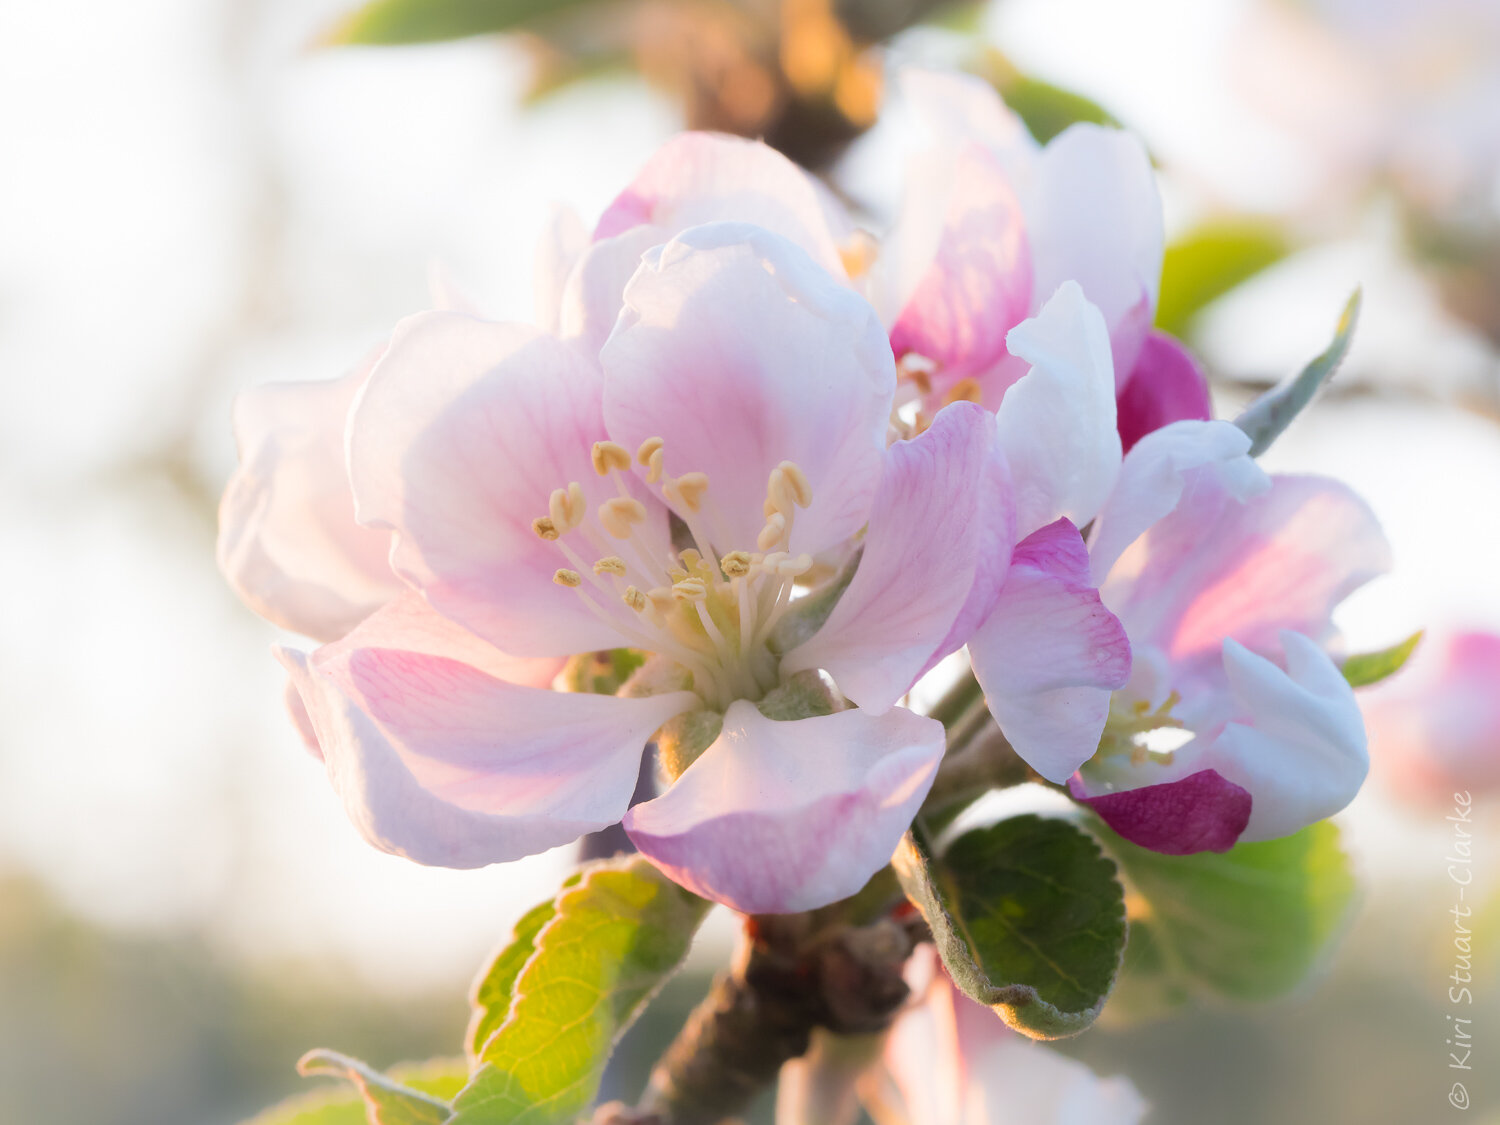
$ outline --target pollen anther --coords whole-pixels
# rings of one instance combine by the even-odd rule
[[[554,575],[554,582],[559,585],[571,588],[578,588],[582,582],[582,577],[578,572],[568,569],[558,569]]]
[[[532,528],[535,534],[541,539],[551,541],[559,538],[559,532],[553,520],[549,517],[540,517],[532,521]]]
[[[723,557],[720,562],[721,569],[725,576],[731,578],[745,577],[750,571],[752,560],[750,554],[744,551],[733,551]]]
[[[623,559],[617,556],[607,556],[595,562],[593,568],[595,573],[600,575],[607,574],[618,576],[624,576],[627,572],[627,567]]]
[[[638,613],[646,609],[648,602],[647,596],[633,585],[626,588],[622,595],[622,600],[629,608]]]
[[[606,476],[611,472],[628,470],[631,462],[630,454],[626,448],[613,441],[595,442],[592,448],[592,462],[597,475]]]
[[[618,539],[629,539],[633,532],[633,527],[645,520],[647,513],[644,505],[638,500],[628,497],[614,497],[600,505],[598,512],[599,521],[610,535]]]

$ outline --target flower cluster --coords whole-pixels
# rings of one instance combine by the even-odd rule
[[[905,87],[931,130],[894,230],[874,240],[819,183],[763,144],[691,133],[663,145],[581,241],[560,227],[545,240],[538,325],[499,324],[444,308],[408,318],[357,372],[330,384],[256,387],[238,405],[241,467],[224,497],[219,556],[234,588],[265,618],[325,643],[310,654],[283,647],[295,714],[357,827],[375,845],[424,863],[469,867],[531,855],[620,821],[641,853],[687,888],[747,912],[804,911],[853,894],[886,862],[932,786],[946,745],[943,725],[902,705],[915,683],[964,646],[997,725],[1018,755],[1134,842],[1165,852],[1189,852],[1286,834],[1344,807],[1367,770],[1363,727],[1350,690],[1327,652],[1337,602],[1387,565],[1387,547],[1366,505],[1333,480],[1265,475],[1234,425],[1211,419],[1205,380],[1183,347],[1151,328],[1164,242],[1150,160],[1129,134],[1080,124],[1039,148],[987,86],[952,76],[911,74]],[[646,745],[656,744],[665,789],[629,807]]]

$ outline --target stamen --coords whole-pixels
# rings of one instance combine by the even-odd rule
[[[636,456],[638,463],[644,467],[648,468],[647,479],[648,483],[654,483],[663,477],[663,460],[662,453],[664,442],[661,437],[651,437],[642,442],[637,451]]]
[[[624,447],[613,441],[595,442],[592,448],[592,463],[598,476],[606,476],[613,471],[624,471],[629,469],[631,462],[630,454]]]
[[[757,546],[762,550],[770,550],[780,543],[786,532],[787,522],[784,516],[779,512],[770,515],[766,524],[757,537]]]
[[[568,569],[558,569],[554,575],[554,582],[562,587],[577,588],[582,585],[582,576],[576,571]]]
[[[549,541],[558,540],[559,532],[553,520],[549,517],[541,517],[532,521],[532,529],[539,538]]]
[[[627,567],[623,559],[617,556],[607,556],[595,562],[593,568],[595,574],[600,575],[607,574],[623,577],[627,572]]]
[[[567,489],[558,488],[552,491],[549,498],[549,512],[550,522],[559,534],[570,529],[568,495]]]
[[[784,479],[791,489],[793,499],[799,508],[807,509],[811,504],[813,495],[810,483],[806,475],[796,463],[791,461],[782,461],[776,470],[781,473]]]
[[[689,511],[696,512],[700,510],[703,494],[708,490],[709,478],[703,472],[690,472],[676,479],[675,484],[680,501]]]
[[[634,526],[646,520],[647,512],[644,504],[634,498],[624,497],[614,497],[600,505],[598,512],[599,522],[610,535],[620,540],[629,539],[632,535]]]
[[[752,560],[749,553],[741,550],[731,552],[723,557],[720,562],[721,571],[729,578],[742,578],[749,574]]]
[[[965,377],[953,385],[944,397],[945,404],[962,401],[977,403],[982,402],[982,389],[978,380],[972,377]]]
[[[707,591],[706,584],[699,578],[686,577],[674,583],[672,589],[673,595],[680,601],[700,601],[706,597]]]
[[[645,595],[636,587],[632,585],[627,587],[622,596],[622,600],[629,608],[638,613],[643,612],[650,603]]]

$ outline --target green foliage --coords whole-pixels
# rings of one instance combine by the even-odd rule
[[[536,936],[556,914],[555,900],[549,900],[533,908],[519,919],[508,942],[494,954],[490,962],[475,980],[470,999],[473,1010],[466,1038],[466,1051],[469,1058],[477,1060],[490,1037],[503,1023],[509,1012],[516,978],[535,951]],[[581,876],[574,875],[564,882],[563,889],[576,885]]]
[[[1358,688],[1372,685],[1390,677],[1402,669],[1424,636],[1423,631],[1419,630],[1401,642],[1381,650],[1349,656],[1342,665],[1343,675],[1352,687]]]
[[[1254,402],[1235,420],[1235,424],[1252,438],[1251,455],[1257,457],[1264,453],[1314,397],[1323,384],[1331,377],[1346,356],[1361,306],[1361,292],[1357,289],[1349,299],[1341,316],[1333,339],[1325,350],[1294,376],[1273,387]]]
[[[916,829],[905,838],[892,861],[905,889],[926,919],[949,975],[966,995],[995,1009],[1009,1026],[1035,1038],[1056,1038],[1078,1033],[1094,1021],[1110,991],[1126,943],[1123,891],[1113,865],[1090,836],[1066,821],[1023,814],[962,835],[936,860]]]
[[[563,680],[567,691],[613,695],[645,664],[646,654],[628,647],[577,654],[569,659],[562,672]]]
[[[556,897],[553,917],[542,922],[529,940],[535,950],[507,987],[514,998],[506,1019],[485,1041],[474,1076],[454,1101],[453,1125],[551,1125],[574,1121],[592,1102],[612,1047],[655,992],[680,965],[710,904],[676,885],[639,856],[594,866]],[[498,995],[506,970],[492,965],[492,995]],[[537,910],[526,917],[536,923]]]
[[[1165,250],[1155,324],[1163,330],[1182,337],[1198,313],[1211,302],[1282,259],[1292,250],[1290,241],[1280,227],[1267,220],[1243,217],[1218,219],[1201,224],[1175,240]]]
[[[1117,127],[1119,122],[1101,106],[1084,96],[1032,77],[1018,73],[996,84],[1006,103],[1022,120],[1034,138],[1044,144],[1073,124],[1083,122]]]
[[[1265,1000],[1287,992],[1308,976],[1341,928],[1353,897],[1354,881],[1333,824],[1324,821],[1282,839],[1238,845],[1226,853],[1165,856],[1130,844],[1100,825],[1097,831],[1119,863],[1142,909],[1132,912],[1129,946],[1111,1012],[1138,1017],[1156,1015],[1202,995],[1237,1001]]]
[[[245,1125],[370,1125],[394,1125],[409,1122],[445,1121],[448,1112],[445,1102],[460,1090],[467,1079],[467,1067],[463,1060],[435,1060],[428,1063],[394,1068],[388,1078],[376,1074],[354,1060],[328,1052],[315,1052],[303,1060],[302,1071],[312,1074],[328,1073],[350,1077],[356,1084],[356,1090],[316,1091],[290,1099],[261,1113]],[[371,1075],[376,1083],[402,1090],[417,1099],[418,1113],[426,1099],[431,1099],[427,1117],[383,1115],[373,1104],[367,1114],[367,1099],[359,1091],[360,1083],[367,1081],[366,1075]]]
[[[482,34],[515,30],[534,19],[598,0],[372,0],[341,19],[323,38],[326,45],[395,45],[447,40]]]

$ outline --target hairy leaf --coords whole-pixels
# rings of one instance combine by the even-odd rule
[[[916,829],[905,837],[892,861],[905,889],[926,918],[948,973],[966,995],[995,1009],[1010,1027],[1037,1038],[1057,1038],[1083,1031],[1097,1016],[1111,988],[1126,941],[1123,894],[1114,866],[1091,837],[1066,821],[1024,814],[962,835],[936,860]]]
[[[1423,631],[1419,630],[1401,642],[1381,650],[1349,656],[1342,665],[1343,675],[1351,686],[1357,688],[1372,685],[1390,677],[1402,669],[1424,636]]]
[[[1282,839],[1237,845],[1228,852],[1168,857],[1131,844],[1100,826],[1097,831],[1121,866],[1132,892],[1131,932],[1119,989],[1110,1010],[1125,1015],[1153,1015],[1200,995],[1244,1001],[1271,998],[1291,990],[1312,971],[1342,927],[1355,886],[1334,825],[1324,821]]]
[[[1156,327],[1181,337],[1198,313],[1213,301],[1285,257],[1292,248],[1288,238],[1278,225],[1261,219],[1231,218],[1210,221],[1194,228],[1172,242],[1165,250],[1156,315]]]
[[[1356,289],[1349,299],[1341,316],[1333,339],[1325,350],[1298,373],[1269,390],[1254,402],[1234,421],[1252,440],[1250,454],[1257,457],[1263,454],[1313,398],[1324,383],[1332,376],[1347,354],[1361,305],[1361,292]]]
[[[591,1103],[613,1046],[653,994],[679,966],[710,904],[675,884],[644,859],[636,856],[596,865],[556,898],[553,917],[542,923],[531,940],[534,951],[514,979],[509,1015],[485,1042],[474,1075],[454,1101],[453,1125],[558,1125],[575,1120]]]
[[[346,1088],[318,1090],[296,1096],[262,1112],[244,1125],[367,1125],[371,1119],[367,1114],[365,1100],[358,1092]],[[462,1088],[468,1077],[468,1067],[463,1059],[449,1060],[444,1059],[418,1064],[407,1064],[390,1069],[390,1079],[414,1091],[429,1095],[441,1100],[450,1098]]]
[[[315,1050],[304,1056],[298,1063],[298,1071],[307,1076],[322,1075],[343,1077],[353,1084],[358,1094],[355,1104],[363,1107],[363,1115],[352,1120],[365,1120],[371,1125],[441,1125],[449,1119],[451,1111],[447,1101],[375,1070],[359,1060],[329,1050]],[[330,1125],[334,1118],[325,1123],[320,1117],[313,1117],[321,1125]],[[257,1125],[271,1125],[267,1122],[257,1119]]]
[[[596,0],[372,0],[342,18],[323,38],[325,45],[395,45],[446,40],[481,34],[514,30],[533,19]]]

